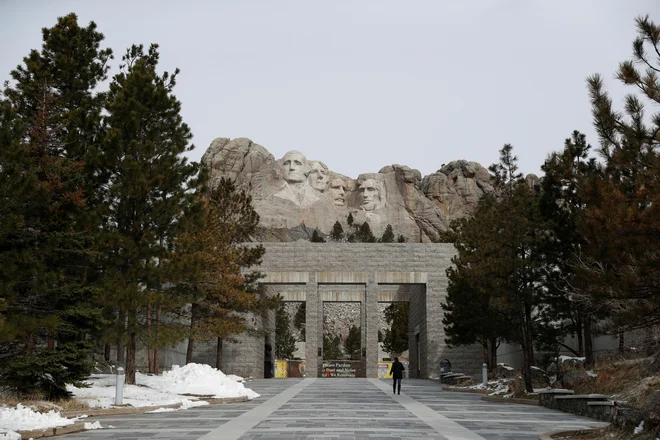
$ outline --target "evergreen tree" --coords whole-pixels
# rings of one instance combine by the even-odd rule
[[[192,362],[195,340],[217,338],[216,367],[221,369],[223,340],[230,340],[236,335],[248,330],[248,314],[260,314],[265,308],[277,306],[275,299],[261,299],[258,281],[262,275],[257,271],[249,269],[259,264],[265,250],[262,246],[244,246],[243,243],[248,242],[258,226],[259,218],[251,203],[251,197],[246,191],[238,190],[231,180],[222,178],[211,191],[204,205],[202,226],[182,236],[178,241],[175,273],[185,274],[177,285],[188,292],[183,296],[192,298],[192,306],[187,356],[187,362]]]
[[[337,360],[342,358],[343,354],[341,350],[341,341],[338,335],[334,335],[326,331],[323,336],[323,360]]]
[[[350,214],[347,217],[347,223],[349,227],[352,227],[354,223],[354,216],[353,218],[352,213],[348,213]]]
[[[657,184],[660,173],[660,159],[658,149],[660,141],[660,118],[657,113],[659,100],[660,80],[658,73],[660,69],[660,27],[646,16],[635,19],[638,35],[633,44],[633,60],[622,62],[616,76],[623,83],[633,87],[640,93],[626,95],[624,111],[616,111],[609,95],[604,89],[603,79],[599,74],[588,78],[594,124],[600,139],[599,153],[605,162],[598,176],[590,180],[586,189],[588,203],[580,230],[586,241],[581,258],[580,273],[590,288],[581,296],[587,307],[608,312],[613,322],[613,330],[644,328],[660,324],[660,286],[657,281],[660,277],[660,192]],[[656,112],[648,119],[645,111],[648,104]]]
[[[0,197],[11,201],[0,209],[0,295],[5,302],[6,318],[0,333],[1,350],[5,355],[1,365],[3,382],[21,393],[42,392],[48,399],[68,396],[64,383],[75,383],[87,376],[92,345],[89,335],[98,332],[104,321],[96,301],[99,293],[94,267],[99,253],[97,235],[100,230],[93,203],[98,197],[96,190],[102,173],[93,169],[96,143],[100,135],[100,117],[104,96],[95,92],[97,85],[105,79],[111,50],[99,48],[103,37],[92,22],[87,28],[79,28],[75,14],[60,18],[53,28],[43,30],[42,51],[33,50],[11,74],[15,84],[4,89],[7,100],[1,102],[0,135],[3,147],[0,152]]]
[[[545,176],[542,182],[541,212],[549,221],[551,235],[546,252],[547,266],[545,286],[548,288],[543,301],[548,305],[544,310],[546,322],[554,324],[545,326],[544,343],[557,351],[561,347],[573,351],[576,356],[586,356],[586,366],[592,366],[594,361],[591,330],[596,311],[585,307],[582,301],[575,300],[589,289],[587,281],[580,275],[575,263],[580,260],[586,242],[579,230],[580,223],[583,219],[587,202],[585,187],[588,180],[594,177],[597,170],[595,160],[587,158],[591,147],[587,144],[585,135],[575,131],[565,143],[563,152],[551,154],[542,166]],[[563,342],[568,334],[575,335],[578,342],[578,349],[574,350]]]
[[[192,189],[196,187],[197,164],[188,162],[183,154],[195,148],[189,142],[192,136],[189,129],[180,116],[181,104],[173,94],[178,70],[172,75],[165,73],[159,76],[156,71],[159,59],[157,45],[152,45],[145,54],[143,46],[133,46],[127,50],[121,72],[114,77],[111,83],[107,106],[107,133],[104,143],[104,160],[111,173],[108,195],[110,246],[105,263],[105,280],[109,291],[108,299],[117,312],[126,336],[126,383],[135,384],[135,359],[137,339],[142,338],[153,347],[172,344],[184,338],[186,326],[166,316],[172,313],[179,313],[189,299],[167,285],[174,276],[167,261],[171,258],[171,250],[178,236],[186,231],[188,212],[194,211],[199,202]],[[154,332],[158,332],[158,339],[153,338]]]
[[[490,280],[500,275],[494,269],[490,259],[497,258],[494,252],[499,252],[495,246],[489,246],[489,235],[494,232],[490,227],[498,213],[495,198],[486,196],[480,202],[472,219],[462,219],[452,222],[450,234],[458,254],[452,258],[452,266],[447,269],[448,284],[446,301],[442,305],[444,312],[443,323],[449,346],[471,345],[478,342],[482,347],[484,361],[492,372],[497,364],[497,348],[502,340],[510,340],[515,339],[509,334],[510,320],[493,305],[497,294],[493,291]]]
[[[398,234],[397,241],[399,243],[405,243],[406,241],[405,237],[404,236],[400,234],[399,236]]]
[[[349,332],[344,342],[344,347],[349,358],[350,359],[360,359],[361,355],[361,328],[354,325],[350,325]]]
[[[364,243],[374,243],[377,241],[371,230],[370,226],[366,221],[359,226],[355,235],[356,237],[356,241]]]
[[[384,311],[385,319],[390,328],[385,330],[383,337],[383,349],[392,357],[397,356],[408,349],[408,319],[409,303],[392,303],[386,307]]]
[[[323,237],[321,233],[319,233],[318,229],[314,229],[311,239],[311,242],[323,243],[326,242],[325,238]]]
[[[300,342],[305,342],[306,338],[306,302],[301,302],[298,307],[296,313],[294,317],[294,326],[300,333]]]
[[[379,241],[379,242],[384,243],[393,243],[395,238],[395,236],[393,232],[392,227],[390,224],[388,224],[382,236]]]
[[[291,320],[285,309],[285,303],[282,301],[276,311],[276,319],[275,340],[276,338],[275,352],[277,359],[292,359],[296,348],[296,340],[291,331]]]
[[[344,233],[343,228],[340,223],[336,221],[332,228],[330,236],[332,240],[336,241],[338,242],[343,240],[344,238]]]

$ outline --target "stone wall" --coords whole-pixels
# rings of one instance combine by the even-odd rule
[[[400,243],[314,243],[300,241],[291,243],[264,243],[266,252],[259,270],[268,275],[265,280],[270,292],[289,292],[290,298],[307,301],[306,328],[306,355],[308,376],[316,376],[319,366],[314,364],[313,359],[317,359],[317,349],[322,346],[323,316],[323,301],[328,295],[345,296],[354,300],[364,294],[363,310],[365,314],[363,334],[366,350],[367,377],[377,377],[377,333],[380,323],[379,295],[384,299],[408,294],[411,307],[411,364],[417,355],[413,353],[417,332],[420,340],[419,377],[438,378],[440,360],[449,358],[454,369],[469,374],[479,373],[482,360],[480,348],[475,346],[451,349],[445,345],[441,304],[446,295],[447,278],[445,272],[455,251],[451,244]],[[263,339],[251,342],[241,339],[241,343],[226,348],[226,357],[230,355],[240,361],[241,365],[263,365]],[[257,368],[242,367],[240,372],[227,362],[227,372],[260,378]]]

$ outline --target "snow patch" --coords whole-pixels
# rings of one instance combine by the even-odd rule
[[[69,419],[61,417],[59,413],[52,410],[47,413],[41,413],[33,411],[32,409],[19,403],[16,407],[12,407],[0,408],[0,429],[11,431],[42,429],[53,427],[64,426],[74,424],[77,419]]]
[[[191,363],[183,367],[174,365],[171,371],[165,371],[162,376],[135,375],[137,382],[156,390],[166,391],[179,394],[191,394],[209,396],[215,398],[238,397],[245,396],[249,399],[256,399],[260,395],[243,385],[241,376],[227,376],[223,372],[208,365]]]
[[[84,427],[86,430],[90,430],[101,429],[103,428],[99,421],[92,422],[94,423],[86,422],[84,423]]]

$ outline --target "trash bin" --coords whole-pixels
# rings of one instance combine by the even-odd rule
[[[447,359],[445,359],[440,362],[440,373],[447,373],[451,372],[451,362]]]

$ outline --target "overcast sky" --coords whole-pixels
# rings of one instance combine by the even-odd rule
[[[498,160],[498,150],[506,143],[512,143],[523,172],[540,174],[540,166],[551,151],[559,150],[574,128],[586,133],[592,146],[599,144],[592,126],[585,77],[596,72],[603,74],[618,106],[626,90],[612,78],[619,62],[631,58],[631,43],[635,36],[634,17],[645,14],[660,22],[660,0],[471,0],[385,1],[330,0],[324,1],[166,0],[0,0],[0,78],[3,82],[31,48],[41,47],[41,28],[53,26],[57,17],[75,11],[82,26],[94,20],[115,53],[113,75],[126,48],[135,43],[159,43],[162,70],[182,69],[175,92],[183,105],[183,117],[193,131],[196,148],[190,157],[197,161],[215,137],[248,137],[280,158],[290,149],[300,150],[310,159],[322,160],[333,170],[352,177],[396,163],[419,169],[425,175],[436,171],[442,164],[463,158],[486,166]]]

